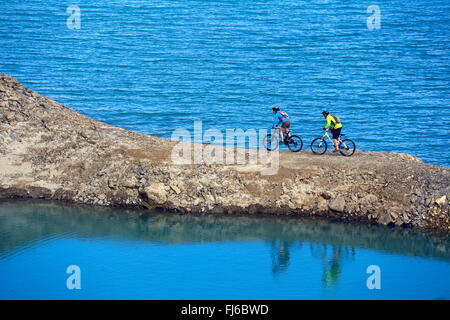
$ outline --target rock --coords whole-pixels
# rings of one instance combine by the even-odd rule
[[[318,211],[322,211],[322,212],[326,211],[328,207],[327,202],[324,198],[320,199],[317,205],[317,209]],[[294,209],[293,207],[292,209]]]
[[[342,212],[340,213],[344,212],[345,203],[345,199],[341,196],[330,201],[329,206],[329,208],[333,211]]]
[[[160,205],[164,204],[167,200],[167,194],[164,187],[162,185],[158,184],[153,184],[144,189],[146,195],[150,201]]]
[[[109,179],[108,182],[108,187],[112,189],[116,189],[118,188],[118,184],[117,180],[113,179]]]
[[[143,166],[139,165],[137,169],[138,174],[140,175],[144,175],[146,170],[145,169]]]
[[[179,187],[175,185],[170,185],[170,187],[177,195],[181,193],[181,191]]]
[[[6,114],[6,118],[9,122],[14,120],[15,116],[15,113],[11,112],[10,112]]]
[[[131,176],[127,179],[123,181],[123,186],[127,188],[133,188],[138,187],[139,183],[139,182],[135,176]]]
[[[20,114],[16,114],[15,116],[15,120],[19,122],[20,122],[24,121],[24,117]]]
[[[322,193],[321,192],[321,197],[327,200],[331,199],[332,195],[330,192],[326,191]]]
[[[387,225],[392,222],[391,217],[391,215],[389,213],[385,212],[385,213],[381,215],[378,219],[378,223],[382,224],[383,225]]]
[[[392,207],[389,212],[392,221],[397,221],[400,215],[401,209],[398,207]]]
[[[435,203],[441,208],[445,205],[446,201],[446,195],[445,195],[441,197],[437,199],[436,199]]]
[[[105,175],[106,173],[107,175],[107,171],[104,169],[102,169],[97,172],[97,176],[99,176],[100,177]]]

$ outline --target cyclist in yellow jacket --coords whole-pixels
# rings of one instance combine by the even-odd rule
[[[336,152],[339,151],[338,140],[341,132],[342,126],[342,125],[339,120],[338,122],[332,115],[330,115],[328,111],[323,111],[322,113],[327,122],[326,126],[322,129],[325,130],[330,127],[330,131],[332,134],[335,147],[332,152]]]

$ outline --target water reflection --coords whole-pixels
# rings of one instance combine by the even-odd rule
[[[322,283],[324,287],[335,287],[338,285],[342,272],[342,265],[345,260],[349,260],[353,261],[355,257],[355,248],[351,247],[345,247],[333,245],[329,246],[325,244],[311,244],[310,247],[311,255],[316,258],[317,258],[322,262],[323,270],[322,279]]]
[[[411,230],[338,223],[320,220],[251,217],[203,216],[184,216],[169,214],[152,214],[131,210],[119,210],[81,206],[63,205],[59,203],[31,201],[0,201],[0,261],[67,237],[88,238],[107,238],[149,242],[162,245],[181,243],[187,244],[191,243],[262,240],[269,244],[273,275],[278,276],[289,270],[291,256],[293,248],[299,249],[302,245],[309,244],[311,255],[321,261],[324,269],[323,278],[324,285],[332,285],[338,282],[343,262],[355,258],[355,248],[370,249],[409,256],[427,257],[450,261],[449,237],[419,233]]]
[[[284,241],[281,240],[277,241],[271,241],[271,252],[272,268],[272,272],[274,276],[280,275],[282,273],[287,270],[290,264],[290,248],[294,243],[291,241]],[[301,246],[301,242],[299,245]]]
[[[310,243],[309,246],[311,256],[321,261],[323,270],[322,275],[322,283],[323,287],[328,288],[337,287],[342,273],[343,265],[345,261],[354,261],[356,252],[355,247],[347,247],[336,245],[328,245],[325,243]],[[303,244],[302,242],[275,240],[270,242],[272,267],[272,273],[274,277],[280,276],[288,270],[290,265],[290,251],[293,249],[300,249]]]

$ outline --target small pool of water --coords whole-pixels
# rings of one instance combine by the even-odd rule
[[[446,299],[450,298],[450,243],[448,237],[420,233],[410,230],[348,224],[320,220],[265,217],[184,216],[119,209],[106,209],[31,201],[0,201],[0,299]],[[367,272],[369,266],[378,266],[377,271]]]

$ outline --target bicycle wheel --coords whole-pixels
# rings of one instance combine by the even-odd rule
[[[288,141],[288,148],[293,152],[298,152],[302,149],[303,145],[302,139],[297,135],[292,135]]]
[[[278,140],[276,136],[273,136],[272,138],[272,134],[266,134],[268,135],[263,138],[263,145],[268,151],[272,151],[277,149],[278,145]]]
[[[313,140],[311,144],[311,149],[314,154],[318,154],[320,155],[325,153],[327,149],[327,142],[321,138],[317,138]]]
[[[355,143],[352,140],[348,139],[344,139],[346,140],[342,140],[339,145],[339,149],[340,153],[344,156],[352,156],[354,153],[356,149]]]

